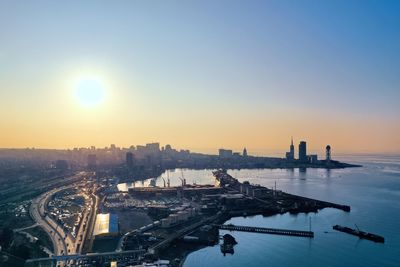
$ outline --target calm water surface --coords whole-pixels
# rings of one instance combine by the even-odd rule
[[[324,209],[318,213],[293,215],[285,214],[268,217],[256,216],[244,218],[240,217],[234,218],[227,222],[239,225],[245,225],[308,230],[310,217],[315,235],[313,239],[238,232],[231,232],[238,242],[234,249],[234,254],[224,256],[220,251],[220,246],[209,247],[190,253],[183,267],[222,266],[244,266],[248,267],[263,266],[400,266],[400,156],[346,156],[339,159],[347,162],[363,164],[363,167],[329,171],[320,169],[309,169],[305,172],[301,172],[297,169],[293,170],[232,170],[228,172],[240,180],[271,187],[276,183],[278,189],[291,193],[342,204],[350,205],[352,209],[350,213],[334,209]],[[331,230],[336,223],[354,228],[355,223],[363,230],[385,236],[385,244],[379,244],[366,240],[360,240],[356,237]],[[212,171],[206,170],[197,171],[191,170],[186,170],[182,172],[188,183],[195,182],[199,184],[213,183]],[[170,172],[171,184],[176,185],[180,184],[181,171]],[[163,180],[158,177],[156,184],[162,186]],[[146,181],[135,186],[147,185],[150,181]]]

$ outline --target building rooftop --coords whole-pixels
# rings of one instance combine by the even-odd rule
[[[118,216],[115,214],[106,213],[108,214],[99,214],[96,216],[96,220],[94,230],[94,236],[105,235],[114,235],[118,234]]]

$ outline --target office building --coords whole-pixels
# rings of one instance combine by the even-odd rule
[[[301,162],[305,162],[303,163],[307,162],[308,158],[307,160],[307,154],[306,143],[305,141],[301,141],[299,145],[299,161]]]

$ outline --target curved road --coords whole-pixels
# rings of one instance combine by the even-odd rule
[[[35,220],[37,224],[45,230],[50,237],[53,243],[54,249],[54,255],[61,255],[67,251],[67,247],[64,242],[63,238],[53,226],[48,221],[49,217],[44,217],[44,206],[48,198],[60,189],[54,189],[54,190],[47,192],[32,200],[30,208],[30,212],[31,218]]]
[[[31,217],[35,220],[36,224],[42,227],[48,234],[51,238],[54,248],[54,255],[64,255],[71,254],[80,253],[82,249],[82,244],[85,240],[89,227],[83,227],[83,222],[86,222],[88,225],[89,218],[95,218],[96,211],[97,205],[97,198],[95,198],[94,203],[92,202],[91,209],[85,208],[82,218],[82,222],[78,230],[76,238],[73,238],[71,234],[66,234],[64,230],[51,218],[45,213],[45,208],[47,205],[49,198],[56,193],[63,190],[73,187],[78,185],[70,185],[57,188],[47,192],[32,200],[30,208],[30,213]],[[82,239],[79,238],[82,234]],[[92,195],[96,197],[98,196]]]

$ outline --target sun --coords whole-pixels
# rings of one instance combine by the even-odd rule
[[[93,107],[98,105],[105,101],[105,89],[102,82],[98,79],[94,78],[81,78],[76,84],[74,90],[75,96],[80,104],[86,107]]]

